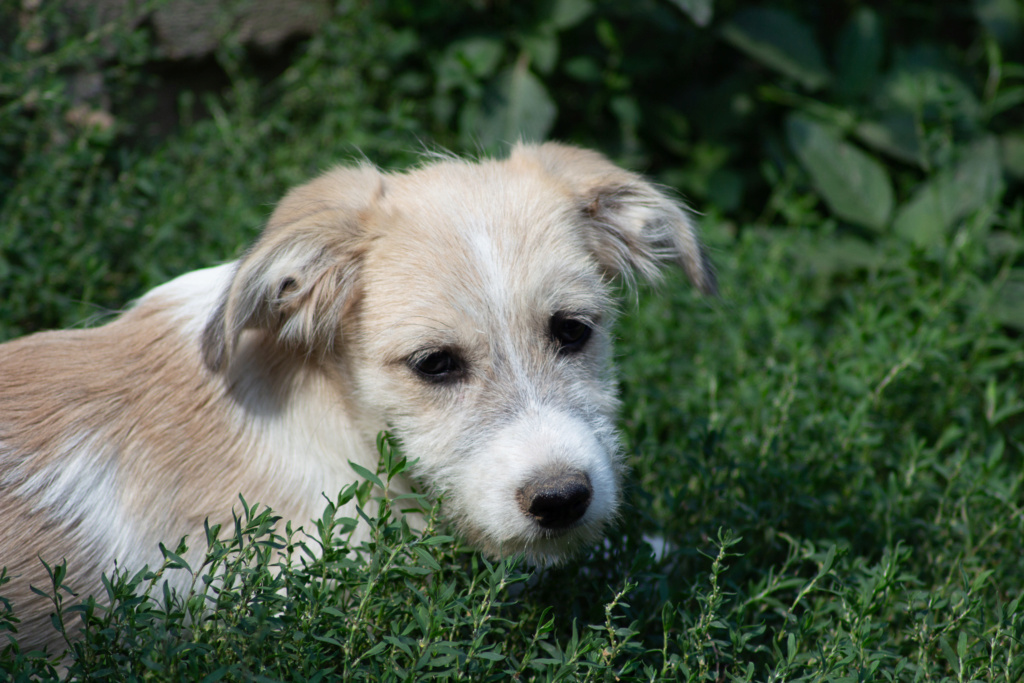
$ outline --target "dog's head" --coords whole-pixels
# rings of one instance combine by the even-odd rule
[[[228,368],[242,332],[261,334],[283,352],[298,353],[331,371],[357,406],[363,425],[386,425],[418,461],[413,476],[445,499],[444,510],[470,542],[493,555],[523,552],[539,560],[555,559],[597,537],[618,508],[621,456],[613,421],[617,404],[611,364],[611,325],[614,317],[613,282],[616,278],[655,278],[664,263],[677,261],[701,291],[713,292],[715,281],[687,213],[661,190],[592,152],[551,143],[517,146],[507,160],[474,162],[447,157],[403,174],[385,174],[369,166],[336,169],[289,193],[277,208],[260,240],[240,262],[231,286],[205,332],[204,352],[207,365],[216,372]]]

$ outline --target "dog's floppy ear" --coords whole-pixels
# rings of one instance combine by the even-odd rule
[[[539,145],[518,144],[510,155],[513,161],[532,161],[540,164],[546,172],[561,182],[576,198],[579,212],[587,229],[586,237],[596,258],[610,274],[628,277],[634,271],[649,280],[657,279],[662,263],[674,260],[681,265],[694,285],[705,294],[714,294],[717,290],[715,275],[697,235],[691,218],[679,202],[640,176],[621,169],[598,153],[556,143],[547,143]]]
[[[244,329],[257,329],[270,332],[279,344],[311,354],[328,352],[333,348],[343,315],[352,306],[357,295],[358,270],[365,243],[362,237],[363,216],[383,193],[383,177],[374,167],[364,165],[356,168],[337,168],[289,192],[274,211],[262,235],[238,264],[230,284],[204,330],[202,348],[204,362],[213,372],[226,368]]]

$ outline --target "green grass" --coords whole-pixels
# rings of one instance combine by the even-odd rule
[[[280,573],[253,561],[267,552],[253,540],[267,519],[256,514],[240,521],[240,540],[197,573],[198,581],[228,561],[231,590],[203,601],[181,596],[166,607],[157,581],[149,593],[157,600],[140,604],[130,583],[113,588],[114,610],[87,606],[93,622],[75,673],[189,681],[220,672],[231,679],[301,680],[327,670],[356,677],[420,681],[429,674],[480,680],[517,671],[540,680],[604,679],[610,670],[626,681],[654,678],[769,680],[1017,680],[1024,671],[1021,547],[1023,351],[988,319],[973,275],[951,263],[948,274],[911,262],[895,263],[855,285],[823,286],[800,257],[826,236],[804,233],[751,235],[715,248],[724,290],[721,301],[702,302],[676,277],[657,292],[647,292],[620,326],[625,431],[633,468],[627,509],[607,544],[566,565],[533,574],[522,565],[488,563],[441,536],[417,537],[392,519],[379,520],[380,541],[358,553],[328,536],[330,513],[306,544],[322,546],[323,558]],[[664,558],[653,558],[643,536],[658,535],[671,545]],[[42,664],[5,651],[10,665]],[[218,606],[207,616],[194,611],[202,604]]]
[[[627,299],[617,350],[624,403],[621,424],[630,464],[626,509],[605,543],[562,566],[538,570],[513,561],[488,562],[446,535],[441,521],[424,536],[408,530],[390,505],[372,520],[374,542],[352,549],[345,538],[355,521],[333,517],[340,500],[369,493],[368,486],[350,487],[303,531],[273,528],[273,514],[249,500],[230,540],[214,542],[202,567],[183,567],[176,539],[169,539],[165,566],[136,576],[111,576],[106,596],[74,596],[62,586],[63,568],[53,566],[55,603],[69,627],[84,618],[87,627],[61,668],[61,653],[23,652],[16,643],[17,615],[0,597],[0,672],[15,680],[459,680],[782,680],[1016,681],[1024,677],[1024,356],[1013,296],[1021,273],[1021,202],[1013,183],[929,239],[896,230],[869,231],[836,218],[797,156],[780,153],[781,118],[762,101],[756,115],[769,142],[736,164],[737,175],[761,164],[770,194],[733,212],[709,202],[702,224],[723,289],[720,299],[700,299],[677,273]],[[181,119],[167,135],[146,129],[149,95],[160,79],[145,67],[152,51],[144,33],[116,30],[114,45],[46,14],[35,18],[58,36],[45,51],[28,49],[33,24],[10,36],[0,72],[0,338],[99,321],[140,293],[181,272],[236,257],[285,190],[329,165],[364,156],[391,168],[413,163],[425,144],[459,145],[464,131],[446,136],[434,110],[453,93],[432,85],[432,64],[415,60],[443,39],[386,24],[376,14],[342,5],[323,33],[296,49],[280,75],[268,80],[230,42],[216,55],[230,85],[219,94],[180,97]],[[69,124],[67,79],[82,62],[104,73],[116,122],[109,131]],[[898,202],[913,204],[921,177],[894,163]],[[195,588],[187,595],[165,595],[161,575],[193,571]],[[927,139],[955,157],[966,142],[937,124]],[[690,158],[654,168],[665,180],[694,173]],[[383,479],[405,466],[384,440]],[[290,568],[271,566],[270,548],[288,548]],[[637,158],[614,140],[605,149]],[[566,32],[566,51],[584,39]]]

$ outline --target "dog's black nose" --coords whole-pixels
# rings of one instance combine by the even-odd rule
[[[541,526],[547,529],[565,529],[583,517],[592,498],[593,489],[586,473],[578,471],[569,471],[531,481],[517,491],[517,500],[520,508],[524,514],[532,518]]]

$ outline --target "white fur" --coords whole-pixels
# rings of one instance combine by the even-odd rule
[[[551,408],[527,409],[522,415],[490,436],[487,444],[478,444],[483,457],[469,458],[455,477],[453,489],[468,500],[477,501],[476,513],[482,526],[490,528],[500,547],[509,553],[530,549],[535,558],[557,559],[564,541],[556,537],[547,537],[525,516],[508,514],[516,507],[515,494],[521,483],[545,468],[571,468],[589,473],[594,492],[593,500],[574,532],[580,533],[592,526],[599,528],[617,513],[618,502],[616,469],[618,457],[617,448],[610,424],[604,419],[593,425]]]

